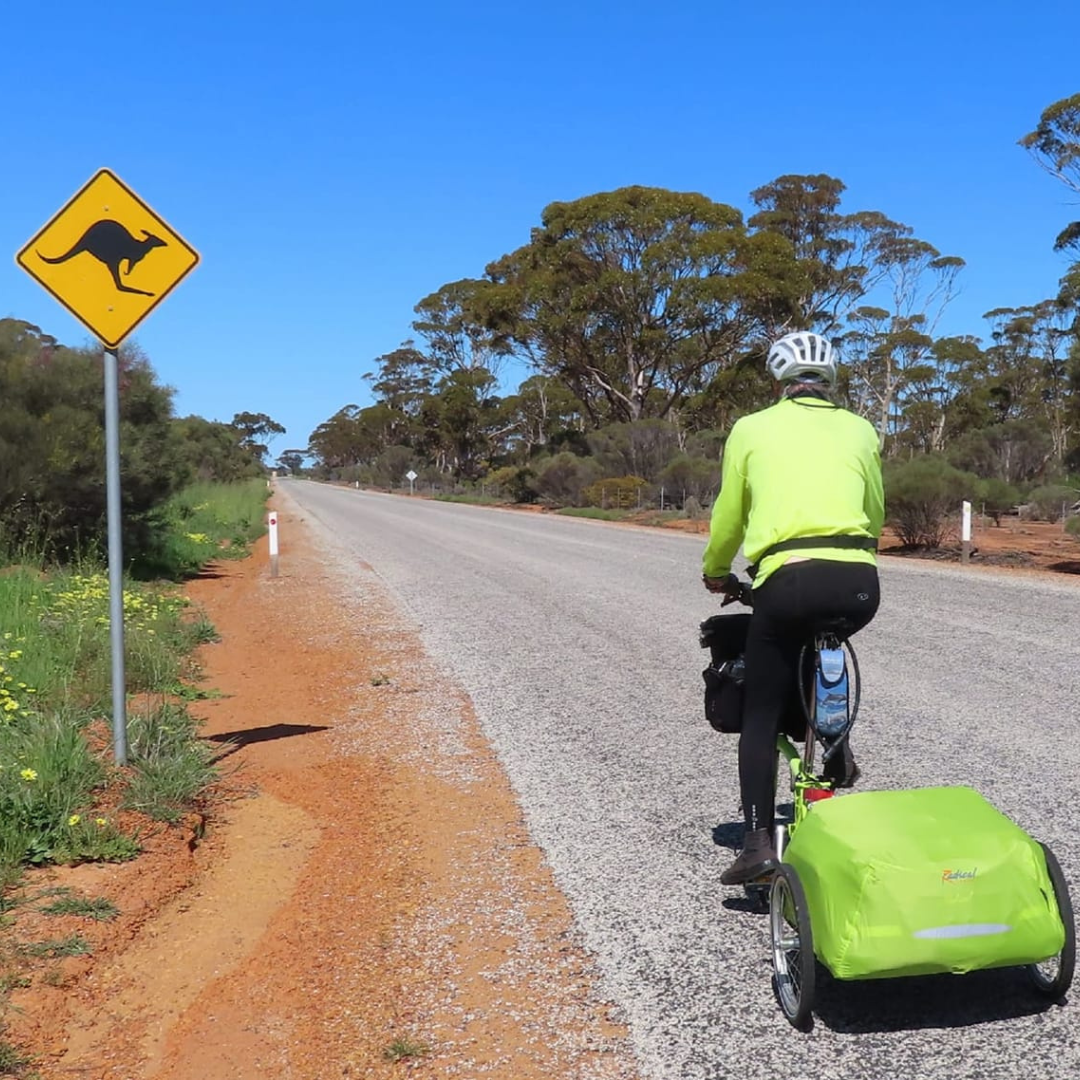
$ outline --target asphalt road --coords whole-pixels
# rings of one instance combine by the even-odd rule
[[[542,847],[631,1032],[643,1075],[649,1078],[972,1078],[1071,1078],[1080,1075],[1080,1015],[1075,1004],[1047,1006],[1016,968],[945,977],[843,983],[829,979],[819,988],[816,1025],[800,1036],[784,1021],[771,992],[767,918],[748,910],[740,890],[723,889],[717,880],[740,834],[734,739],[711,732],[703,716],[698,622],[718,609],[699,582],[700,536],[382,495],[293,481],[280,485],[345,554],[369,563],[399,599],[403,621],[419,628],[427,647],[464,685],[520,799],[533,839]],[[883,601],[879,617],[856,640],[865,682],[863,712],[853,740],[868,789],[969,783],[1057,854],[1080,902],[1080,843],[1076,834],[1080,757],[1080,590],[1070,584],[885,559],[882,568]]]

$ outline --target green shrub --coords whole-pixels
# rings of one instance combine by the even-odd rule
[[[1012,485],[996,477],[979,480],[975,493],[975,498],[987,514],[993,517],[995,526],[1000,526],[1000,517],[1020,503],[1020,495],[1018,489]]]
[[[522,466],[507,466],[491,472],[486,479],[486,486],[495,488],[516,504],[525,504],[535,502],[537,495],[535,484],[535,473],[531,468]]]
[[[102,359],[99,347],[66,348],[28,323],[0,317],[0,507],[0,518],[9,544],[36,546],[51,557],[66,558],[106,547],[106,466],[102,420]],[[147,360],[135,346],[122,346],[119,352],[120,400],[119,430],[123,502],[122,525],[125,553],[130,557],[141,553],[153,539],[157,514],[162,504],[185,482],[185,469],[178,459],[183,443],[172,422],[172,390],[160,383]]]
[[[643,478],[635,476],[625,476],[598,480],[587,487],[583,493],[584,499],[588,506],[606,508],[627,509],[637,506],[640,492],[648,485]]]
[[[675,502],[692,498],[702,505],[707,504],[719,489],[721,477],[721,465],[719,460],[694,457],[680,453],[662,470],[657,481],[665,488],[668,501]]]
[[[973,498],[978,485],[978,479],[953,467],[942,457],[935,455],[922,455],[905,462],[888,462],[884,470],[885,493],[888,518],[905,546],[937,549],[959,521],[962,501]]]
[[[1026,503],[1031,509],[1031,514],[1035,519],[1050,522],[1062,521],[1063,509],[1067,515],[1068,510],[1077,500],[1078,494],[1075,489],[1062,485],[1047,485],[1034,489],[1027,498]]]
[[[600,468],[594,459],[565,451],[550,458],[535,463],[537,469],[536,488],[540,496],[551,505],[578,506],[583,502],[583,491],[598,478]]]

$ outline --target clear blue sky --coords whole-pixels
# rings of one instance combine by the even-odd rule
[[[111,168],[202,253],[203,262],[139,328],[135,337],[176,395],[177,412],[228,420],[239,410],[266,412],[289,429],[273,450],[305,445],[311,430],[343,405],[371,401],[362,373],[409,335],[414,303],[448,281],[481,274],[486,263],[525,242],[545,204],[635,183],[698,191],[747,211],[748,191],[784,173],[831,173],[847,183],[844,209],[879,209],[968,266],[943,331],[982,334],[984,310],[1038,301],[1054,292],[1065,262],[1050,249],[1059,228],[1080,214],[1067,192],[1015,145],[1047,104],[1079,90],[1080,5],[1073,0],[936,0],[815,2],[546,0],[535,4],[279,2],[52,2],[7,5],[1,86],[0,314],[26,319],[71,345],[87,342],[87,331],[13,263],[14,252],[102,165]]]

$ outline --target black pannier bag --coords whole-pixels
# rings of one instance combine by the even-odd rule
[[[715,730],[726,733],[737,733],[741,731],[743,706],[743,659],[751,615],[747,614],[714,615],[700,624],[700,645],[710,650],[711,662],[702,672],[705,683],[705,718]]]
[[[702,672],[705,685],[705,718],[715,730],[724,733],[740,733],[742,726],[744,699],[744,681],[743,662],[751,615],[741,613],[711,616],[700,624],[699,645],[710,650],[710,664]],[[787,698],[780,728],[789,738],[800,741],[805,738],[807,722],[799,697],[798,687],[793,686]]]

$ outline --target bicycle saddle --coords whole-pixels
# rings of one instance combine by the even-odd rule
[[[824,618],[813,621],[813,629],[815,634],[831,634],[842,640],[847,639],[854,631],[854,625],[849,619],[841,617]]]

